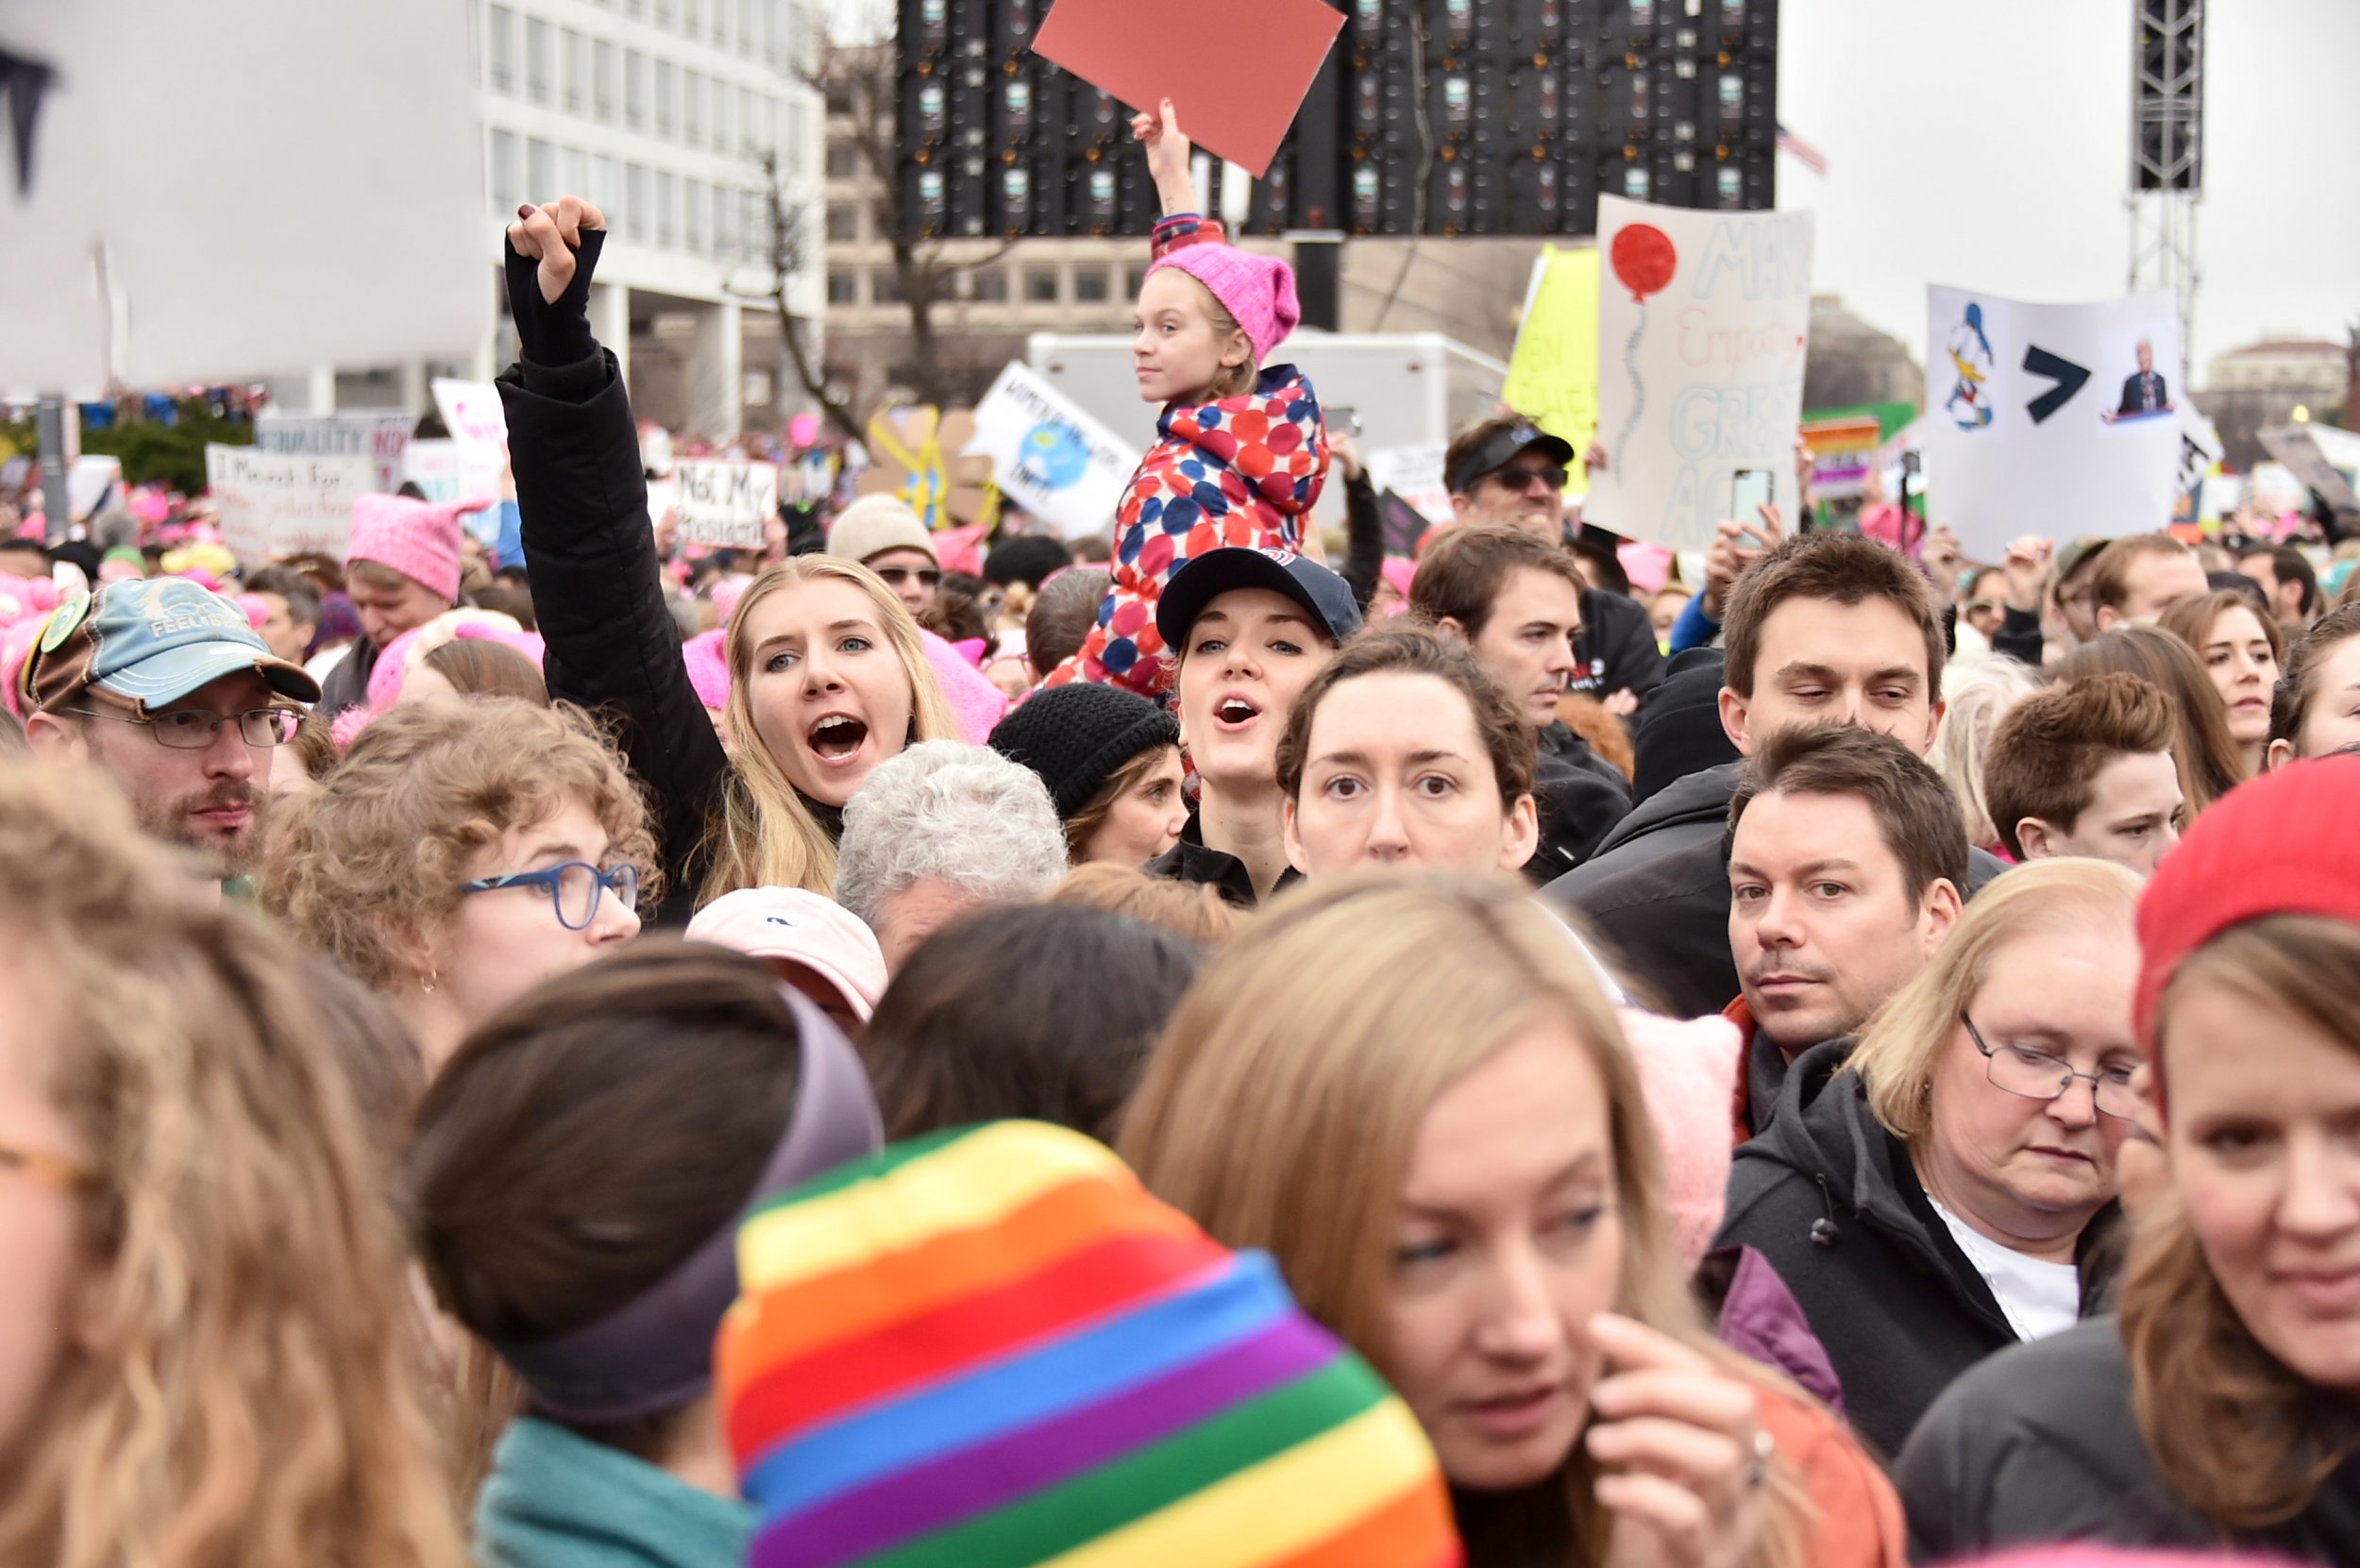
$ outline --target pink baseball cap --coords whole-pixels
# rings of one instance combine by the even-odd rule
[[[884,956],[870,929],[847,910],[821,895],[799,888],[766,886],[733,890],[705,906],[690,921],[683,935],[689,939],[722,947],[768,962],[785,961],[809,969],[830,983],[850,1009],[863,1021],[869,1019],[887,984]]]

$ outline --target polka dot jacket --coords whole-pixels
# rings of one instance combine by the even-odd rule
[[[1154,622],[1163,584],[1188,561],[1211,548],[1231,546],[1300,549],[1304,518],[1318,498],[1328,467],[1329,450],[1319,404],[1311,384],[1292,364],[1265,366],[1250,392],[1198,405],[1167,404],[1159,419],[1159,439],[1134,474],[1119,507],[1112,565],[1113,584],[1082,648],[1049,675],[1044,685],[1084,681],[1117,683],[1154,700],[1170,687],[1173,664]],[[1154,251],[1158,258],[1185,243],[1224,243],[1219,223],[1177,216],[1157,226]]]

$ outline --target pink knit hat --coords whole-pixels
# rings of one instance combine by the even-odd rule
[[[1183,246],[1150,266],[1150,274],[1168,266],[1180,268],[1204,285],[1236,320],[1251,341],[1256,366],[1266,365],[1272,353],[1300,323],[1301,313],[1292,271],[1284,261],[1223,244],[1205,243]]]
[[[716,710],[727,708],[731,686],[726,649],[726,632],[715,630],[685,640],[683,645],[683,660],[690,683],[703,707]]]
[[[385,493],[367,493],[354,500],[346,564],[368,560],[399,571],[449,601],[456,601],[461,576],[462,515],[492,505],[490,498],[479,497],[433,504]]]

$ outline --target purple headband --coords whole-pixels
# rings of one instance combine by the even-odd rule
[[[493,1340],[493,1348],[520,1375],[534,1412],[565,1421],[601,1425],[635,1420],[687,1405],[712,1386],[712,1342],[737,1290],[735,1235],[745,1214],[770,1197],[883,1146],[882,1123],[865,1071],[849,1041],[830,1020],[801,994],[782,985],[780,995],[796,1019],[801,1049],[796,1100],[784,1133],[741,1208],[665,1278],[602,1319],[558,1338],[523,1343]]]

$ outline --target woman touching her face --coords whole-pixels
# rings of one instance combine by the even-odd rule
[[[1362,1351],[1409,1403],[1441,1459],[1472,1564],[1787,1564],[1897,1560],[1900,1526],[1890,1492],[1837,1422],[1770,1374],[1712,1343],[1698,1323],[1671,1236],[1660,1155],[1617,1019],[1572,935],[1507,877],[1403,872],[1336,879],[1292,893],[1208,965],[1177,1011],[1125,1116],[1119,1148],[1151,1188],[1227,1244],[1270,1249],[1307,1309]],[[1843,1483],[1804,1497],[1804,1470]]]

